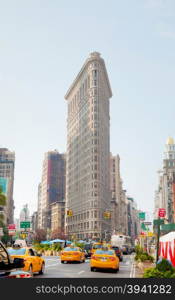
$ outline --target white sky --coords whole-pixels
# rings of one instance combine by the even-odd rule
[[[19,211],[25,203],[29,204],[31,214],[37,207],[37,188],[41,179],[42,163],[45,152],[56,149],[61,152],[66,151],[66,117],[67,109],[64,95],[90,52],[95,51],[100,52],[105,61],[113,93],[111,104],[111,150],[113,154],[119,154],[121,158],[121,173],[127,193],[137,201],[139,208],[148,211],[153,211],[154,193],[158,183],[157,171],[162,165],[162,155],[167,137],[174,136],[175,87],[174,83],[175,73],[175,1],[157,0],[123,0],[70,1],[66,0],[32,0],[28,1],[16,0],[0,0],[0,107],[1,111],[0,122],[0,145],[16,152],[15,183],[14,188],[15,216],[19,216]]]

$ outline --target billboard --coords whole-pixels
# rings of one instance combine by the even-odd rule
[[[5,194],[7,194],[8,183],[8,179],[6,178],[0,177],[0,187],[2,188],[2,192]]]

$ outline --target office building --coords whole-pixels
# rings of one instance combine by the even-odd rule
[[[4,216],[4,223],[7,224],[12,224],[14,221],[14,201],[13,197],[14,179],[15,158],[15,153],[10,151],[6,148],[0,148],[0,184],[6,197],[6,205],[5,207],[1,207],[1,212]]]
[[[112,93],[106,69],[105,62],[98,52],[93,52],[87,59],[66,94],[65,98],[67,101],[68,110],[67,125],[67,157],[66,180],[66,211],[71,211],[71,214],[66,216],[66,229],[67,233],[70,238],[87,239],[99,239],[104,238],[106,232],[111,232],[111,220],[105,217],[105,213],[111,209],[110,178],[110,127],[109,104],[109,100],[112,96]]]

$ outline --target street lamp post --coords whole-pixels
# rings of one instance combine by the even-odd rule
[[[157,234],[157,244],[156,259],[156,265],[159,259],[159,246],[160,232],[160,217],[158,217],[158,223],[157,227],[158,225]]]

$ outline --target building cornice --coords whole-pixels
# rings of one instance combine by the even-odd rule
[[[89,58],[87,58],[79,73],[78,74],[70,87],[67,92],[65,96],[65,98],[67,101],[72,91],[77,84],[77,83],[80,79],[83,73],[90,63],[94,61],[99,61],[101,64],[102,65],[105,76],[106,81],[107,83],[109,95],[109,98],[113,97],[112,96],[112,92],[108,76],[104,60],[100,57],[100,53],[96,52],[92,52],[94,53],[91,53]]]

